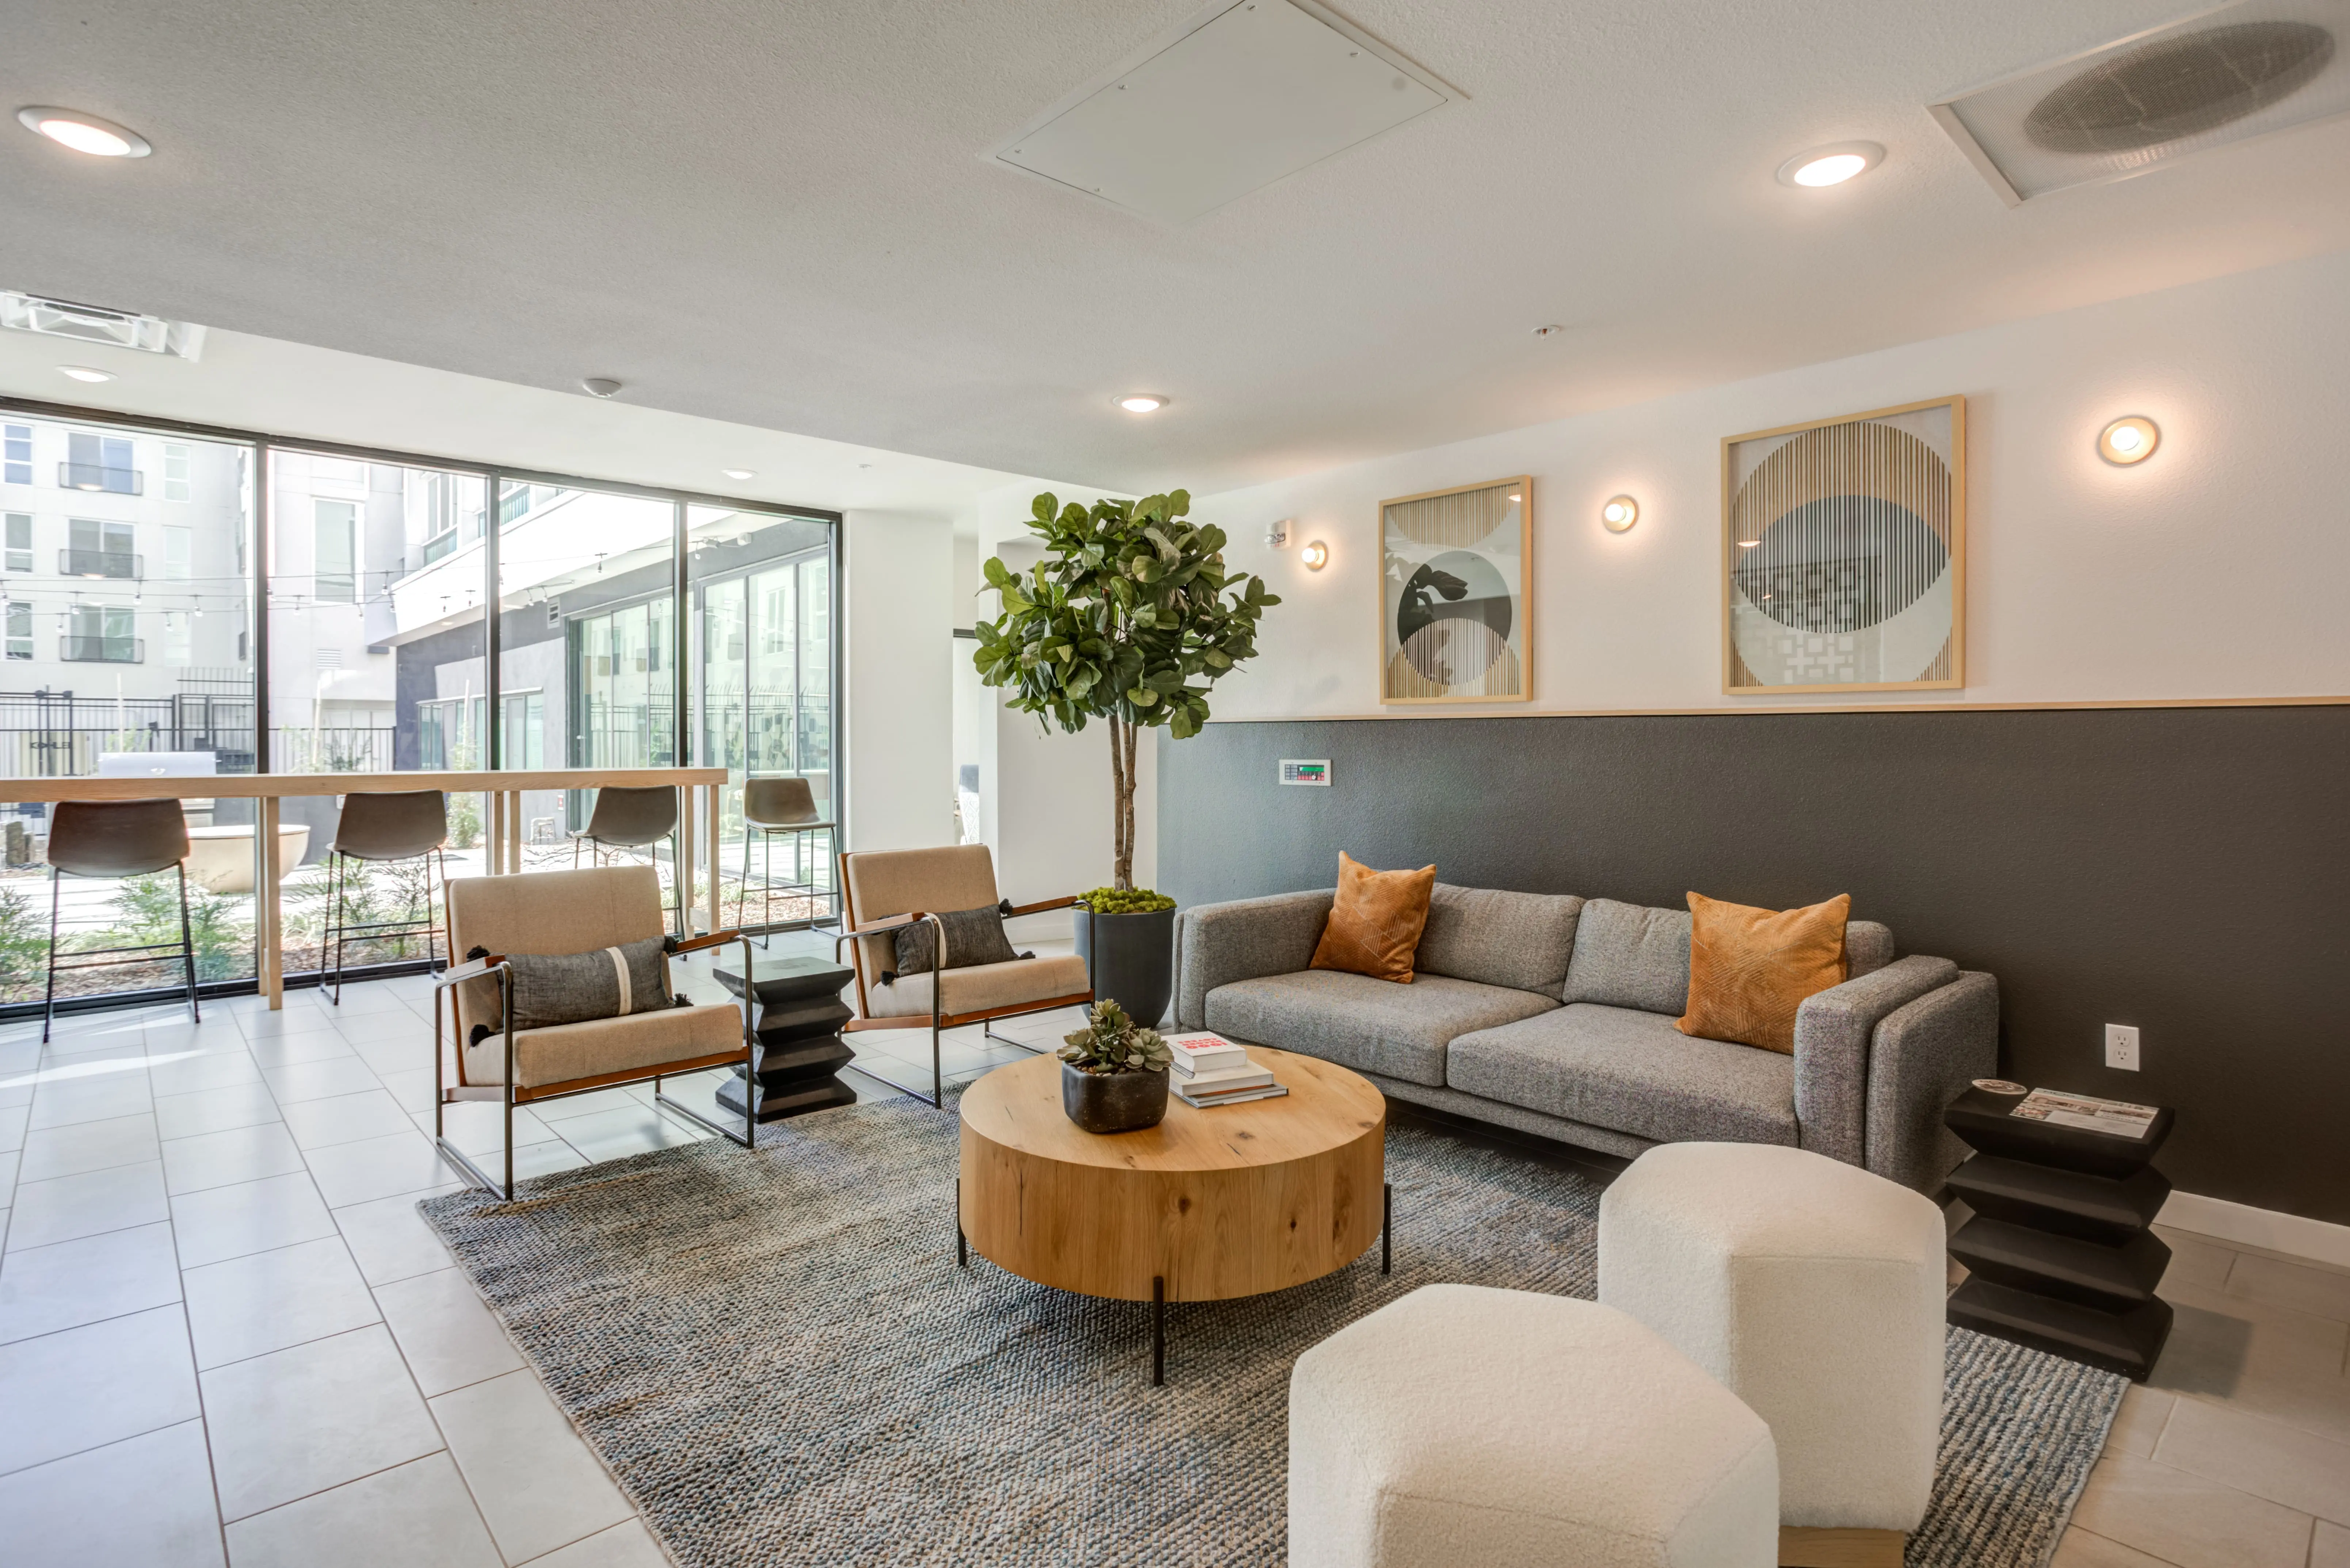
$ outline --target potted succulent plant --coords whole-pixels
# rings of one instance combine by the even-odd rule
[[[1064,1113],[1081,1129],[1098,1135],[1153,1127],[1164,1118],[1169,1091],[1171,1050],[1157,1031],[1136,1024],[1115,1001],[1098,1001],[1090,1008],[1088,1026],[1066,1036],[1061,1052]]]
[[[1186,521],[1191,497],[1180,489],[1136,500],[1061,504],[1049,492],[1034,498],[1032,530],[1044,539],[1046,555],[1026,574],[1015,573],[998,557],[984,563],[988,585],[1001,595],[1002,615],[978,623],[974,662],[986,686],[1008,688],[1007,704],[1074,733],[1098,717],[1109,727],[1114,815],[1112,882],[1082,898],[1076,936],[1097,998],[1115,1000],[1130,1017],[1157,1022],[1170,1001],[1173,900],[1132,886],[1137,742],[1140,731],[1164,726],[1177,741],[1196,734],[1208,718],[1210,687],[1256,652],[1253,640],[1262,611],[1280,602],[1260,577],[1225,571],[1222,530]]]

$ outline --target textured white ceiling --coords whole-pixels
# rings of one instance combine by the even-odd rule
[[[980,155],[1076,85],[1198,8],[1192,0],[699,0],[657,7],[609,0],[251,0],[192,6],[90,0],[13,8],[0,60],[0,100],[77,106],[141,130],[156,155],[115,164],[74,158],[9,125],[0,136],[0,283],[554,389],[603,373],[650,406],[1006,469],[1129,487],[1180,481],[1206,491],[2350,245],[2350,120],[2218,151],[2158,174],[2004,209],[1921,107],[1954,89],[2178,16],[2195,0],[1350,0],[1345,16],[1469,95],[1463,100],[1171,231],[986,165]],[[1886,144],[1886,166],[1846,188],[1797,192],[1771,178],[1791,151],[1853,137]],[[1171,394],[1168,411],[1139,421],[1108,406],[1132,388]]]

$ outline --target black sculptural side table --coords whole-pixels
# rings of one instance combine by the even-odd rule
[[[2149,1229],[2171,1185],[2149,1162],[2171,1131],[2175,1113],[2161,1107],[2138,1137],[2014,1116],[2021,1097],[1972,1087],[1947,1109],[1946,1126],[1979,1151],[1951,1174],[1949,1185],[1975,1213],[1950,1239],[1950,1251],[1971,1272],[1947,1303],[1950,1323],[2143,1381],[2151,1370],[2171,1327],[2173,1309],[2155,1294],[2171,1251]]]
[[[841,1038],[838,1026],[854,1015],[840,993],[854,979],[854,971],[823,959],[794,958],[757,961],[753,965],[754,1027],[760,1048],[755,1075],[756,1120],[765,1122],[809,1111],[854,1103],[857,1094],[837,1075],[856,1055]],[[739,1115],[744,1110],[745,1070],[739,1065],[715,1093],[718,1105]],[[731,994],[742,996],[744,983],[738,966],[716,968],[715,976]]]

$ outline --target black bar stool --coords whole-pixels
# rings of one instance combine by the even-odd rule
[[[441,932],[432,892],[435,870],[443,887],[447,881],[442,850],[449,835],[444,793],[426,791],[356,793],[345,796],[328,858],[328,917],[322,945],[321,970],[328,968],[326,949],[331,948],[334,978],[331,1000],[338,1006],[343,981],[345,949],[351,943],[393,940],[424,933],[428,940],[428,967],[438,967],[434,939]],[[348,918],[349,861],[386,864],[418,859],[426,861],[426,913],[421,919],[409,914],[390,919],[352,921]]]
[[[657,867],[659,842],[664,838],[671,839],[674,901],[676,929],[681,936],[687,933],[682,897],[682,847],[677,842],[679,814],[675,789],[668,786],[632,787],[607,786],[598,788],[587,826],[572,832],[576,869],[583,844],[597,846],[596,865],[604,865],[602,852],[606,847],[649,848]]]
[[[194,1020],[201,1023],[184,862],[190,852],[183,806],[177,798],[120,802],[60,802],[50,824],[47,857],[52,868],[52,908],[49,926],[43,1043],[47,1043],[54,1016],[55,983],[58,971],[163,961],[154,955],[178,949],[184,961],[187,996]],[[57,947],[61,877],[118,878],[159,873],[168,867],[178,872],[182,935],[179,943],[161,942],[78,951],[60,965]]]
[[[778,833],[792,836],[792,879],[780,886],[786,895],[806,893],[812,899],[823,891],[812,879],[803,879],[804,850],[808,834],[831,830],[835,824],[822,818],[807,778],[794,776],[748,779],[743,786],[743,807],[745,823],[744,867],[738,897],[738,926],[745,923],[754,833],[761,840],[763,909],[761,946],[766,947],[769,939],[764,933],[777,885],[772,881],[772,841]]]

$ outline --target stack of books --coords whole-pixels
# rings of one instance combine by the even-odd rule
[[[1213,1033],[1193,1032],[1168,1037],[1172,1054],[1170,1087],[1181,1102],[1199,1108],[1286,1096],[1289,1090],[1274,1082],[1272,1073],[1251,1063],[1242,1046]]]

